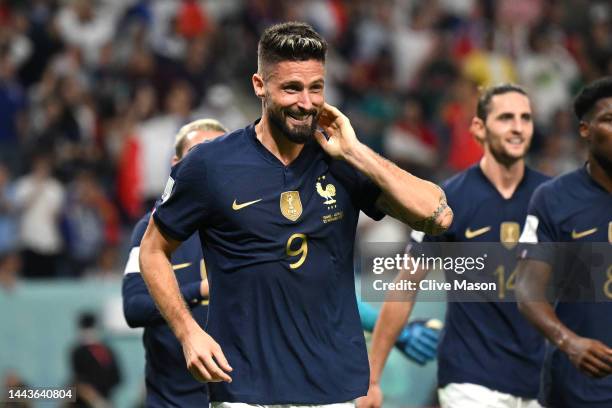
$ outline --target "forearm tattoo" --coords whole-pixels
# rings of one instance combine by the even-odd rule
[[[424,232],[428,234],[436,233],[439,228],[438,218],[448,207],[447,201],[444,192],[440,187],[436,186],[441,194],[438,206],[432,215],[422,220],[417,221],[412,223],[412,227],[416,230]]]

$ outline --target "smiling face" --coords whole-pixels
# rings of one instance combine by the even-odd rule
[[[486,152],[491,154],[497,161],[505,165],[510,165],[525,157],[530,145],[534,130],[531,107],[528,97],[518,92],[510,92],[499,94],[492,97],[489,110],[485,120],[475,118],[472,126],[475,136],[483,143]]]
[[[268,66],[264,74],[253,74],[253,84],[256,95],[263,100],[263,113],[277,130],[293,143],[301,144],[305,143],[314,137],[318,119],[324,104],[324,62],[317,60],[312,59],[304,61],[282,61]]]

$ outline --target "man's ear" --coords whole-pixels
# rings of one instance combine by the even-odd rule
[[[586,122],[582,120],[579,123],[579,133],[581,138],[585,140],[588,140],[589,138],[589,124]]]
[[[252,77],[252,83],[254,91],[257,97],[262,98],[266,97],[265,96],[265,90],[263,77],[258,73],[254,73]]]
[[[470,126],[470,132],[474,137],[480,144],[484,144],[485,138],[486,129],[485,128],[485,124],[482,119],[481,119],[477,117],[473,117]]]

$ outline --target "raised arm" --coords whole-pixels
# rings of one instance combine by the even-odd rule
[[[232,371],[219,345],[206,333],[199,326],[193,318],[182,297],[170,261],[171,254],[178,246],[180,242],[165,236],[158,228],[152,217],[141,243],[140,254],[140,267],[143,277],[158,308],[182,345],[188,368],[196,380],[208,382],[232,381],[227,373]]]
[[[358,140],[348,118],[333,106],[326,103],[318,123],[328,136],[318,131],[314,134],[322,148],[332,157],[344,160],[372,180],[382,191],[376,203],[378,208],[385,213],[409,225],[414,229],[433,235],[437,235],[445,231],[451,224],[453,217],[452,211],[447,204],[444,192],[436,185],[428,181],[416,177],[380,156]]]
[[[604,377],[612,373],[612,350],[600,341],[593,339],[581,337],[572,331],[559,320],[552,306],[546,299],[546,289],[551,278],[551,266],[545,262],[533,259],[523,259],[518,262],[517,269],[516,294],[518,302],[518,307],[521,312],[547,339],[567,355],[576,368],[588,375],[597,378]]]

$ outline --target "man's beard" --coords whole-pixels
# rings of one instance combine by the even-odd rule
[[[517,162],[524,158],[529,148],[529,144],[526,145],[523,154],[519,156],[514,156],[504,150],[503,142],[499,140],[499,145],[494,144],[490,139],[489,141],[489,148],[492,155],[497,162],[508,168]],[[493,136],[487,136],[491,138]]]
[[[286,118],[288,115],[284,115],[282,110],[268,109],[268,117],[273,125],[290,141],[297,144],[304,144],[313,139],[317,127],[318,113],[315,109],[306,113],[312,118],[310,125],[295,126],[292,128],[287,127]]]

